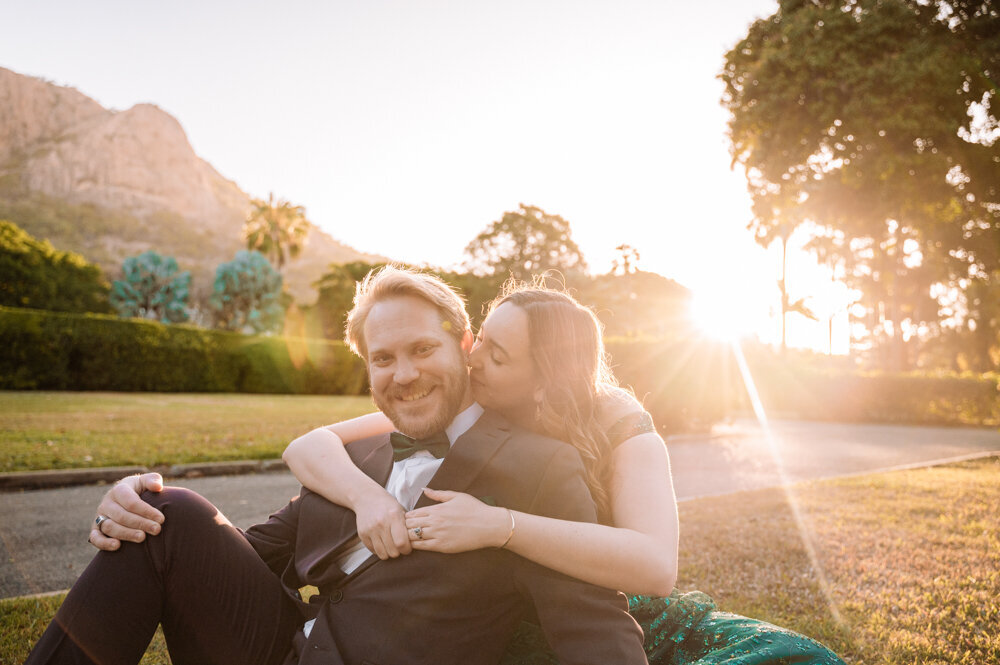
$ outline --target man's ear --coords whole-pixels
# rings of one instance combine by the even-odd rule
[[[466,329],[463,335],[461,342],[461,347],[464,353],[467,355],[471,352],[475,339],[474,335],[470,329]]]

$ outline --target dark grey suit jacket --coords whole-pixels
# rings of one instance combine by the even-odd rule
[[[305,489],[287,507],[245,533],[249,541],[293,596],[304,585],[316,585],[321,591],[306,610],[318,618],[309,637],[296,640],[298,663],[399,665],[406,664],[497,664],[513,631],[525,613],[535,610],[548,640],[564,665],[645,663],[641,630],[629,615],[623,594],[571,579],[504,550],[492,548],[456,554],[417,551],[409,555],[382,561],[373,556],[348,576],[334,562],[356,536],[355,514]],[[468,432],[455,442],[429,487],[465,492],[515,510],[575,521],[596,521],[595,508],[584,479],[582,462],[572,446],[512,427],[501,416],[487,411]],[[384,486],[392,467],[392,452],[386,435],[352,443],[347,448],[358,467]],[[424,496],[418,506],[431,503]]]

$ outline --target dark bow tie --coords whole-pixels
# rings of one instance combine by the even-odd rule
[[[391,432],[390,441],[392,445],[394,462],[411,457],[416,451],[426,450],[437,458],[443,458],[451,447],[446,433],[442,431],[425,439],[414,439],[399,432]]]

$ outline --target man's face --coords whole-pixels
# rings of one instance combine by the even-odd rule
[[[364,325],[364,337],[367,348],[367,363],[373,398],[377,406],[401,432],[416,438],[424,438],[444,429],[460,411],[471,403],[467,369],[467,355],[458,341],[443,328],[441,315],[433,305],[417,297],[403,296],[379,301],[370,310]]]

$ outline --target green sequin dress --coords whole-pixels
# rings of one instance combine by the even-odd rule
[[[839,657],[821,644],[805,636],[765,622],[717,610],[711,598],[699,591],[683,593],[676,590],[670,596],[661,598],[635,596],[629,597],[629,612],[643,629],[645,651],[650,665],[845,665]],[[558,661],[537,624],[523,622],[509,645],[501,665],[558,665]]]
[[[845,665],[839,657],[821,644],[805,636],[765,622],[717,610],[711,598],[700,591],[682,592],[675,589],[669,597],[632,596],[628,598],[630,613],[643,630],[645,651],[650,665]],[[502,661],[502,665],[557,665],[558,661],[537,625],[525,621],[515,634]],[[616,444],[639,433],[656,431],[647,413],[640,418],[620,421],[609,433],[609,440]]]

